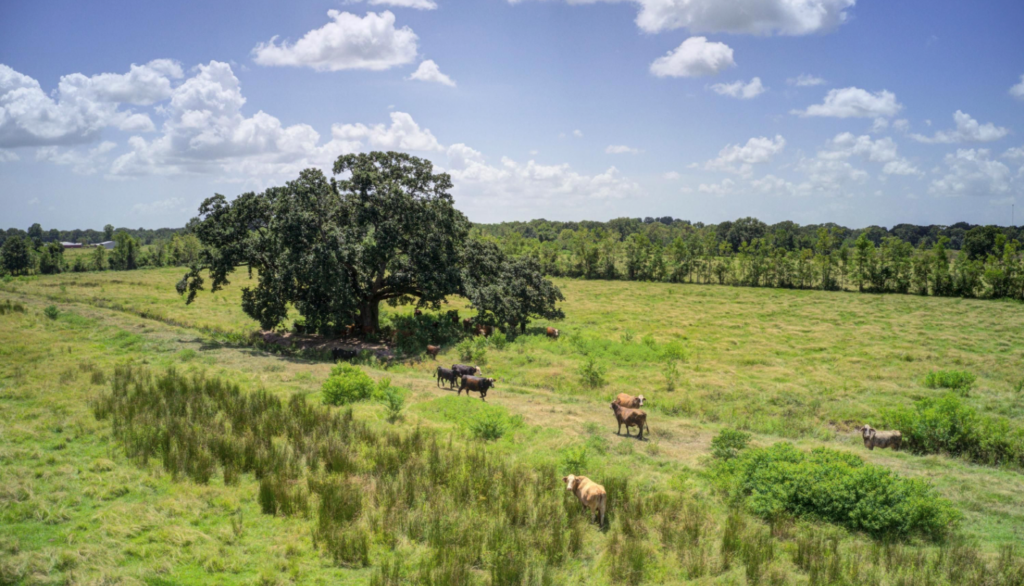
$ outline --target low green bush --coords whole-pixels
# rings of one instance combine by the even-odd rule
[[[738,457],[741,451],[745,449],[750,439],[750,434],[739,430],[725,429],[712,439],[711,444],[711,451],[714,458],[722,460],[729,460]]]
[[[491,346],[500,351],[505,349],[509,343],[507,337],[504,332],[499,331],[495,331],[489,339],[488,339]]]
[[[343,405],[370,399],[375,388],[374,381],[358,367],[345,363],[339,363],[332,368],[330,376],[322,386],[323,402],[329,405]]]
[[[955,394],[951,393],[941,398],[926,398],[918,401],[911,407],[883,410],[883,426],[899,430],[903,435],[902,446],[914,453],[921,454],[945,453],[955,456],[961,456],[983,464],[1024,467],[1024,429],[1013,428],[1005,418],[987,417],[979,414]]]
[[[56,320],[60,314],[60,312],[56,306],[52,305],[46,307],[43,311],[45,316],[52,320]]]
[[[477,400],[469,400],[465,397],[447,396],[429,402],[417,404],[416,409],[429,418],[455,424],[470,435],[479,439],[490,440],[499,439],[511,431],[522,426],[524,422],[522,416],[511,416],[504,407]]]
[[[970,372],[958,370],[942,370],[930,372],[924,379],[922,384],[929,388],[944,388],[953,390],[963,396],[967,396],[975,384],[977,377]]]
[[[606,368],[601,364],[592,356],[586,356],[578,368],[577,373],[580,380],[580,384],[586,388],[593,389],[603,387],[606,383],[605,378]]]
[[[402,418],[402,412],[405,406],[405,389],[391,386],[389,378],[384,378],[378,384],[375,393],[377,400],[381,402],[385,408],[386,418],[390,423],[394,423]]]
[[[460,360],[471,364],[482,364],[486,363],[486,354],[488,342],[486,338],[482,337],[466,338],[454,347]]]
[[[732,460],[715,460],[718,477],[733,497],[743,502],[752,514],[771,521],[788,516],[826,521],[856,531],[862,531],[875,538],[902,538],[918,536],[933,540],[942,540],[957,528],[962,515],[950,502],[937,496],[934,490],[922,480],[902,478],[884,467],[867,464],[855,455],[821,447],[806,454],[788,443],[777,443],[770,447],[745,449]]]

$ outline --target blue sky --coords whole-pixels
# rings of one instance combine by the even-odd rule
[[[752,215],[767,221],[835,222],[850,226],[969,222],[1009,224],[1011,204],[1024,203],[1024,8],[1020,1],[710,0],[365,0],[357,2],[203,2],[3,3],[0,10],[0,226],[26,227],[37,220],[48,228],[181,226],[212,193],[231,195],[284,183],[308,165],[327,169],[339,154],[380,149],[402,150],[427,158],[454,177],[456,204],[474,221],[665,216],[712,222]]]

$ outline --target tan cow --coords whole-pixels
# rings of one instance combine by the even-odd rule
[[[426,353],[430,356],[436,360],[437,356],[441,349],[441,347],[432,345],[427,345],[426,349]]]
[[[604,487],[583,476],[576,476],[571,474],[561,480],[566,483],[566,490],[572,491],[578,499],[584,510],[589,510],[592,514],[596,513],[598,517],[600,525],[603,525],[606,514],[607,495]]]
[[[887,431],[880,431],[873,428],[866,423],[863,427],[857,429],[862,435],[864,445],[873,451],[874,447],[887,448],[891,448],[897,451],[901,448],[902,436],[901,432],[897,430]]]
[[[645,399],[643,395],[639,395],[635,397],[624,393],[619,393],[614,402],[620,405],[620,406],[632,409],[638,409],[643,406]]]
[[[560,335],[560,330],[550,327],[546,327],[546,336],[557,340]]]

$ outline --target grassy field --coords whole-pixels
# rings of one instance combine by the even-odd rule
[[[538,558],[539,546],[525,547],[535,583],[797,583],[972,583],[931,560],[956,557],[957,548],[912,540],[896,549],[821,523],[799,521],[772,529],[775,550],[762,569],[752,572],[757,556],[743,549],[731,564],[728,545],[738,532],[752,544],[768,529],[760,519],[729,513],[729,499],[717,489],[708,467],[710,439],[727,426],[749,430],[760,447],[787,440],[804,449],[827,447],[848,452],[907,477],[927,480],[965,515],[959,540],[994,565],[1007,546],[1024,542],[1024,476],[1012,469],[977,465],[956,458],[864,449],[853,427],[877,422],[883,410],[945,393],[922,384],[929,371],[957,368],[978,375],[977,383],[964,401],[982,414],[1021,420],[1024,402],[1018,383],[1024,376],[1024,305],[1001,302],[722,287],[558,280],[567,300],[558,342],[531,332],[501,350],[489,345],[480,363],[499,382],[485,404],[436,388],[429,359],[366,372],[410,390],[403,420],[387,424],[382,405],[357,403],[352,416],[376,434],[427,432],[452,443],[457,454],[482,448],[505,469],[550,474],[550,491],[561,501],[560,475],[571,467],[600,481],[628,478],[632,489],[651,498],[638,531],[619,510],[605,530],[567,518],[565,529],[578,552],[558,564]],[[243,274],[226,290],[186,306],[172,288],[182,269],[161,269],[119,273],[90,273],[16,279],[0,285],[0,302],[18,302],[26,309],[0,317],[0,583],[147,583],[151,584],[362,583],[381,579],[380,564],[397,557],[406,560],[405,580],[413,583],[434,549],[409,528],[394,542],[372,524],[381,504],[366,514],[371,540],[369,568],[343,567],[313,543],[310,518],[261,514],[259,480],[246,473],[233,485],[215,477],[207,485],[173,477],[152,460],[145,466],[126,458],[107,421],[97,421],[89,405],[108,391],[115,367],[128,364],[160,373],[172,366],[185,373],[202,373],[286,399],[298,394],[314,404],[331,365],[257,351],[240,343],[256,326],[238,307]],[[676,549],[666,534],[673,498],[699,512],[707,569],[693,572],[693,550]],[[649,397],[650,441],[619,437],[606,401],[621,391]],[[813,541],[835,536],[843,562],[826,581],[801,556]],[[485,553],[471,565],[470,582],[507,583],[491,554],[500,548],[484,533]],[[471,424],[491,409],[513,424],[501,439],[484,443],[471,433]],[[624,576],[613,567],[635,557],[632,542],[645,557],[644,571]],[[584,386],[578,371],[589,360],[603,373],[604,385]],[[460,361],[455,348],[445,348],[441,364]],[[43,314],[49,304],[60,310],[55,320]]]

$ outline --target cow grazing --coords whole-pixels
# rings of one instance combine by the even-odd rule
[[[477,327],[476,332],[475,332],[477,336],[481,336],[490,337],[493,333],[493,326],[487,325],[481,325]]]
[[[638,427],[638,439],[642,440],[645,426],[649,434],[650,431],[647,425],[646,414],[642,411],[638,409],[625,408],[616,403],[611,403],[611,407],[614,413],[618,423],[618,427],[617,434],[621,434],[621,428],[624,424],[627,429],[627,437],[629,437],[629,427]]]
[[[560,330],[550,327],[546,327],[546,335],[553,339],[558,339],[560,335]]]
[[[480,393],[481,400],[485,400],[488,390],[494,387],[495,379],[464,375],[461,379],[460,385],[458,391],[459,396],[464,389],[467,393],[468,398],[470,391],[475,391]]]
[[[482,374],[481,368],[474,366],[469,365],[453,364],[452,369],[456,374],[457,376],[478,375]]]
[[[350,360],[358,355],[358,351],[353,349],[338,348],[334,348],[331,352],[332,358],[334,362],[338,362],[340,360]]]
[[[873,451],[874,447],[885,448],[891,448],[897,451],[901,448],[902,438],[901,432],[897,430],[885,431],[880,431],[873,428],[870,425],[866,424],[858,429],[862,434],[864,445]]]
[[[606,514],[607,500],[607,494],[604,487],[583,476],[576,476],[571,474],[561,480],[566,484],[566,490],[572,491],[579,501],[585,510],[595,514],[600,525],[603,525]]]
[[[462,322],[464,330],[468,332],[472,329],[473,321],[471,318],[466,318],[462,320]]]
[[[449,382],[449,389],[454,389],[455,383],[459,376],[457,373],[449,369],[440,366],[436,368],[437,385],[439,388],[442,380]]]
[[[460,317],[459,319],[459,314],[457,310],[453,310],[449,312],[449,313],[452,323],[457,326],[459,323]]]
[[[426,349],[426,353],[430,356],[436,360],[436,358],[441,349],[441,346],[427,345]]]
[[[414,314],[414,316],[418,317],[423,315],[422,311],[419,309],[415,309]]]
[[[638,409],[642,407],[645,401],[644,395],[639,395],[635,397],[624,393],[619,393],[614,402],[620,405],[620,406],[632,409]]]

